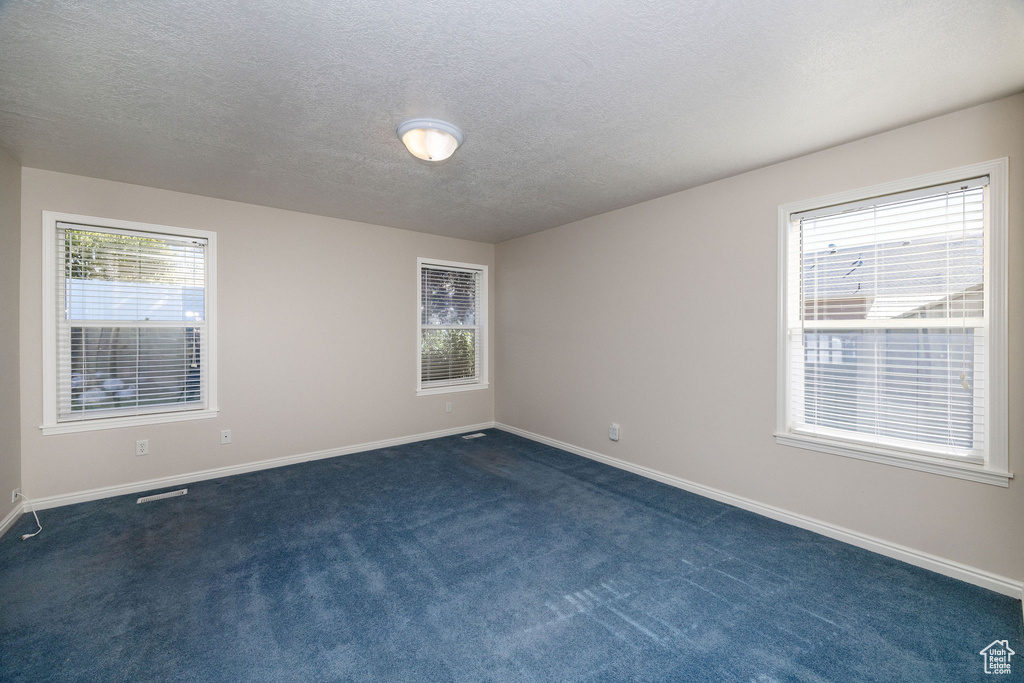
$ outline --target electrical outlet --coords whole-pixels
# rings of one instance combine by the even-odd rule
[[[229,429],[227,430],[222,430],[220,434],[220,442],[222,445],[226,444],[230,444],[232,440],[231,430]]]
[[[143,440],[136,440],[136,456],[142,456],[149,455],[150,449],[148,438]]]
[[[608,438],[613,441],[618,441],[619,439],[620,428],[618,424],[612,423],[609,428]]]
[[[447,413],[451,413],[452,411],[452,403],[449,401],[445,403],[445,412]]]
[[[18,498],[20,494],[20,488],[15,488],[12,492],[12,503],[16,503],[18,502]]]

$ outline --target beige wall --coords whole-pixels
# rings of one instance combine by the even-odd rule
[[[19,326],[18,321],[19,299],[21,171],[20,165],[0,148],[0,320],[5,321],[0,327],[0,520],[6,517],[14,507],[10,497],[13,489],[21,487],[20,406],[19,385]]]
[[[1024,99],[1022,94],[649,202],[497,245],[497,368],[502,379],[496,398],[496,421],[661,472],[1019,580],[1024,579],[1024,545],[1017,530],[1024,513],[1024,279]],[[1010,469],[1019,475],[1005,488],[778,445],[773,438],[776,412],[777,208],[782,204],[1006,156],[1010,156]],[[609,422],[621,423],[621,440],[615,444],[606,438]]]
[[[493,420],[493,389],[420,397],[415,396],[417,289],[417,256],[493,265],[494,246],[47,171],[25,168],[22,174],[21,366],[23,489],[28,496],[42,498],[435,431]],[[42,436],[41,212],[46,210],[215,231],[218,238],[219,417],[215,419],[51,436]],[[135,439],[150,439],[151,455],[135,457]],[[219,431],[232,429],[233,444],[219,445]],[[453,413],[444,413],[444,401],[453,402]]]

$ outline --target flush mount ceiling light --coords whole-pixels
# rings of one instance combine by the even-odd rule
[[[461,144],[464,138],[463,133],[456,126],[443,121],[431,119],[411,119],[400,124],[397,129],[397,134],[412,155],[420,159],[431,161],[442,161],[450,157]]]

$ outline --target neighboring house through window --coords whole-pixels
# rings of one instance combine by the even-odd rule
[[[487,266],[426,259],[420,258],[418,262],[419,284],[419,305],[417,392],[419,395],[487,388],[486,321],[487,295]]]
[[[1006,160],[1002,160],[855,192],[780,207],[780,332],[778,440],[783,443],[1003,485],[1007,481],[1006,408]]]
[[[215,233],[45,212],[44,217],[44,327],[44,434],[210,417],[216,414],[214,306]]]

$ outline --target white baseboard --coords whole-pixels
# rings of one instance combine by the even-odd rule
[[[179,475],[72,493],[33,499],[33,506],[36,511],[57,507],[196,482],[290,465],[310,461],[340,456],[487,429],[495,426],[494,422],[482,423],[360,444],[248,463],[205,470]]]
[[[1024,583],[977,568],[815,519],[699,484],[563,442],[497,422],[497,428],[519,436],[585,457],[703,496],[884,555],[1018,599],[1024,598]]]
[[[0,522],[0,537],[2,537],[18,520],[24,512],[24,503],[19,501],[14,507]]]

